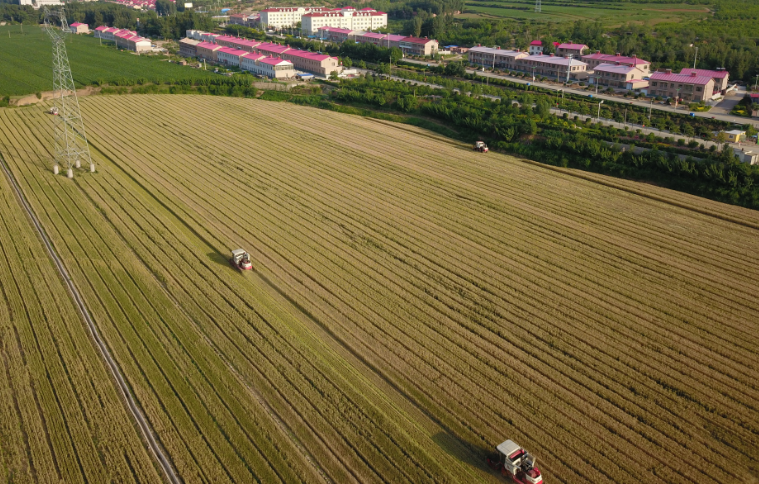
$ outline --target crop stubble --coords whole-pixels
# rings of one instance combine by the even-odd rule
[[[701,482],[726,474],[739,480],[757,472],[756,351],[756,230],[492,155],[481,156],[402,127],[286,105],[204,97],[131,96],[127,102],[106,97],[85,101],[93,145],[105,155],[99,175],[76,179],[83,196],[68,190],[70,199],[95,204],[108,223],[103,241],[121,240],[182,309],[173,337],[208,347],[237,377],[227,376],[230,387],[255,386],[329,479],[466,481],[473,477],[461,462],[470,463],[505,436],[511,436],[537,453],[552,482],[634,482],[642,476],[657,482]],[[256,268],[290,299],[275,305],[260,277],[233,278],[217,262],[234,244],[250,249]],[[636,188],[756,224],[755,213],[637,184]],[[437,427],[467,448],[444,455],[422,430]],[[333,352],[345,350],[365,361],[361,374]],[[20,116],[29,128],[46,129],[45,119],[27,112]],[[433,422],[419,423],[401,410],[411,405]],[[378,375],[393,386],[384,393],[368,382]],[[240,410],[229,408],[235,425],[245,426]],[[203,114],[199,119],[181,117],[188,106]],[[118,114],[126,109],[145,115],[125,120]],[[31,183],[43,175],[39,169],[27,174]],[[199,387],[185,392],[203,396],[209,388]],[[333,335],[319,342],[318,328]],[[231,458],[221,467],[231,473]],[[168,337],[155,345],[171,346]]]

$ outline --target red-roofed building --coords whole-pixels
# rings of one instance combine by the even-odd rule
[[[533,40],[529,45],[529,54],[531,55],[542,54],[543,52],[543,45],[542,41],[538,40]]]
[[[281,57],[292,62],[296,69],[302,70],[327,77],[335,70],[338,74],[343,71],[338,59],[325,54],[322,54],[295,49],[291,49],[281,54]]]
[[[386,46],[387,41],[385,40],[386,34],[371,32],[364,32],[355,36],[355,41],[361,43],[369,43],[380,46]]]
[[[729,75],[728,71],[721,69],[715,70],[697,69],[685,68],[681,70],[680,74],[685,75],[690,75],[694,73],[699,76],[706,77],[711,77],[715,82],[714,89],[716,93],[718,91],[724,94],[728,86]]]
[[[239,25],[247,26],[248,24],[248,15],[246,14],[233,14],[229,16],[229,23]]]
[[[593,69],[597,66],[603,64],[616,64],[629,66],[638,68],[648,76],[650,72],[650,62],[639,58],[634,55],[631,57],[623,56],[618,53],[614,55],[603,54],[599,51],[593,54],[582,55],[582,61],[588,64],[588,70]]]
[[[295,78],[296,72],[293,63],[290,61],[279,57],[269,56],[265,56],[258,54],[253,54],[249,53],[241,58],[241,68],[257,75],[263,75],[270,78],[281,79]]]
[[[200,42],[196,47],[197,57],[204,60],[213,62],[217,62],[218,58],[216,52],[223,47],[209,42]]]
[[[355,31],[350,29],[346,29],[326,26],[328,27],[319,27],[317,34],[320,39],[332,42],[341,43],[347,40],[354,40],[357,34],[362,34],[362,31]]]
[[[222,64],[229,66],[240,66],[240,58],[245,55],[250,53],[243,50],[237,49],[230,47],[222,47],[216,51],[217,61]]]
[[[72,33],[77,34],[84,34],[89,33],[89,29],[88,24],[76,22],[69,24],[69,27]]]
[[[302,17],[307,14],[321,12],[332,11],[331,9],[323,7],[273,7],[259,11],[259,22],[262,28],[269,28],[280,29],[284,27],[294,27],[298,22],[302,22]]]
[[[619,89],[628,89],[628,83],[635,80],[632,84],[637,89],[648,87],[648,83],[642,79],[649,74],[643,71],[637,67],[620,64],[601,64],[596,66],[594,70],[589,73],[588,84],[596,84],[603,86]]]
[[[567,43],[560,43],[556,48],[556,55],[564,57],[572,56],[575,58],[580,58],[584,53],[584,51],[589,48],[583,44]]]
[[[180,56],[187,57],[197,57],[197,46],[201,41],[187,38],[179,40],[179,46],[180,48],[179,52]]]
[[[648,92],[649,96],[659,96],[665,98],[674,98],[678,97],[686,101],[693,101],[697,102],[709,100],[714,95],[714,79],[708,76],[699,76],[695,71],[689,75],[677,74],[673,74],[669,69],[664,72],[656,72],[651,75],[649,79],[650,86]]]
[[[364,9],[357,11],[351,7],[344,7],[339,9],[321,11],[304,14],[301,19],[301,30],[304,35],[313,35],[317,33],[321,27],[331,27],[359,31],[375,30],[387,26],[387,13],[374,10],[375,9]]]
[[[439,45],[437,40],[426,38],[428,37],[420,38],[411,36],[401,39],[399,47],[402,49],[405,55],[429,56],[437,53],[439,49]]]

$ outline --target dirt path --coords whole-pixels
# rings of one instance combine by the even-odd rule
[[[117,364],[99,333],[97,328],[79,292],[68,273],[62,261],[58,256],[52,244],[4,160],[0,156],[0,164],[22,207],[29,217],[72,296],[76,306],[87,325],[98,349],[117,383],[120,390],[127,404],[127,408],[136,422],[153,455],[162,469],[168,481],[174,484],[178,484],[182,482],[176,474],[161,446],[156,440],[152,429],[136,401]]]

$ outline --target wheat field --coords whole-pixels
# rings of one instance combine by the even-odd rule
[[[484,463],[486,454],[508,437],[535,454],[546,482],[671,483],[749,482],[759,477],[759,300],[759,213],[643,184],[543,166],[494,153],[478,154],[465,145],[417,128],[282,103],[201,96],[96,96],[80,101],[98,173],[77,173],[74,180],[53,176],[49,142],[53,126],[43,107],[0,111],[0,150],[64,261],[174,467],[185,482],[500,482]],[[229,250],[240,247],[249,251],[255,271],[240,273],[228,264]],[[108,422],[124,441],[137,435],[113,405],[121,420]],[[142,472],[155,472],[142,449],[133,449]],[[75,445],[93,445],[93,435],[67,433]]]

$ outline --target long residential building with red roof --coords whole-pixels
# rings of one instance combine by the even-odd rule
[[[659,96],[665,98],[679,98],[685,101],[693,101],[697,102],[704,101],[711,99],[715,92],[715,83],[713,78],[708,75],[701,75],[697,72],[690,72],[690,74],[673,74],[671,69],[668,69],[663,72],[656,72],[652,74],[649,79],[650,86],[648,92],[649,96]]]

